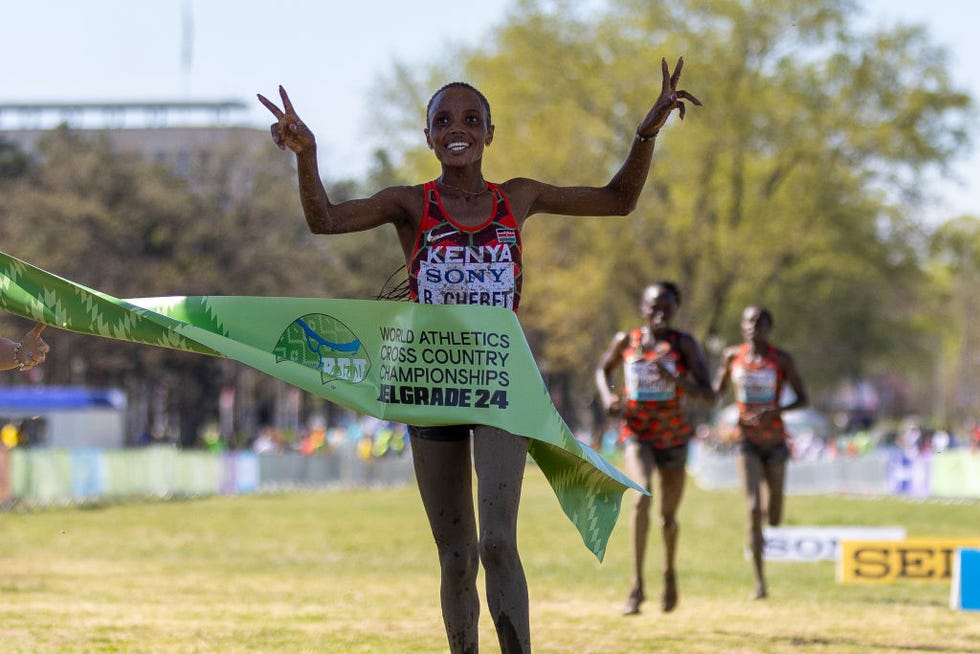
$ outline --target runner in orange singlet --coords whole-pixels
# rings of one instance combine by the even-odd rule
[[[685,392],[711,403],[715,399],[702,349],[691,335],[671,328],[670,323],[681,301],[680,291],[673,282],[659,282],[644,289],[639,310],[646,323],[642,328],[616,334],[609,348],[602,357],[594,378],[604,406],[611,415],[622,414],[620,441],[625,443],[625,462],[627,473],[651,492],[654,470],[659,474],[661,527],[664,544],[664,588],[661,597],[661,608],[665,613],[674,609],[678,598],[675,567],[676,549],[679,529],[676,516],[685,483],[688,440],[693,436],[693,429],[683,412]],[[631,517],[634,558],[633,584],[623,611],[624,615],[638,614],[645,598],[643,573],[649,526],[650,497],[636,492]],[[624,381],[622,396],[612,390],[611,375],[621,365]]]
[[[569,216],[627,215],[634,209],[649,172],[656,137],[675,108],[684,117],[686,101],[700,106],[696,97],[677,87],[684,60],[671,72],[663,59],[660,95],[637,127],[624,163],[605,186],[562,187],[519,176],[498,185],[485,181],[482,170],[483,154],[495,137],[489,102],[477,89],[463,82],[453,82],[436,91],[428,103],[424,137],[441,165],[441,175],[429,183],[385,188],[370,197],[332,203],[319,177],[315,136],[299,118],[284,89],[280,88],[282,108],[260,95],[259,99],[277,119],[271,128],[274,143],[296,154],[301,202],[310,231],[321,235],[364,231],[387,224],[394,226],[405,256],[411,295],[421,303],[487,304],[517,310],[521,290],[520,230],[528,216],[539,213]],[[432,428],[409,428],[417,482],[440,558],[442,612],[451,652],[477,652],[480,603],[476,582],[479,563],[484,566],[488,604],[502,652],[527,652],[531,649],[527,584],[517,548],[517,517],[528,448],[528,440],[488,426],[462,425]],[[478,518],[475,514],[472,480],[476,470]]]
[[[747,500],[748,518],[747,540],[751,549],[756,586],[752,598],[761,599],[767,596],[763,565],[763,543],[762,526],[764,519],[772,526],[780,525],[782,516],[786,463],[790,455],[785,428],[781,416],[782,412],[807,406],[808,398],[802,381],[790,354],[769,344],[768,337],[774,323],[770,312],[762,306],[751,305],[744,310],[741,322],[744,343],[725,350],[722,364],[715,378],[714,387],[719,397],[732,385],[739,413],[736,431],[740,449],[740,469]],[[792,390],[796,398],[787,405],[780,405],[786,383]]]

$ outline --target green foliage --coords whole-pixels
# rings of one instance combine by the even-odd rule
[[[181,175],[171,166],[113,150],[108,141],[62,127],[48,133],[40,145],[35,164],[18,176],[0,181],[0,241],[6,251],[54,273],[119,297],[175,295],[328,295],[328,281],[319,275],[321,253],[308,246],[311,240],[301,217],[292,168],[275,148],[249,149],[247,141],[220,153],[201,153]],[[242,367],[211,358],[50,331],[45,335],[53,347],[45,366],[38,369],[48,383],[120,386],[129,392],[132,435],[158,426],[186,444],[193,443],[204,420],[216,420],[218,388],[236,384]],[[238,396],[247,405],[248,393]]]
[[[977,414],[977,390],[980,386],[980,327],[977,323],[980,307],[976,292],[980,285],[980,218],[972,216],[960,216],[945,223],[936,230],[930,244],[928,271],[930,284],[924,293],[926,310],[924,315],[939,351],[937,389],[933,390],[935,396],[941,399],[941,407],[938,413],[942,423],[951,425],[976,423],[980,418]]]
[[[0,137],[0,180],[7,180],[16,178],[24,174],[28,169],[30,162],[29,156],[18,148],[16,144],[7,141]]]

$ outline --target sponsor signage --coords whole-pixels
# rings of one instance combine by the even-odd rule
[[[837,568],[837,581],[846,583],[851,582],[866,583],[889,582],[901,580],[930,581],[947,581],[951,579],[955,552],[959,548],[980,548],[980,537],[938,538],[913,538],[900,541],[841,541],[840,546],[840,557]]]
[[[774,561],[834,561],[838,559],[840,542],[845,540],[858,541],[900,541],[906,538],[906,528],[895,526],[798,526],[800,527],[764,527],[764,559]]]

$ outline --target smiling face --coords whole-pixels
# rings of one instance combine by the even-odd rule
[[[489,123],[489,112],[478,94],[473,90],[465,86],[450,86],[438,92],[430,104],[428,115],[428,126],[425,130],[426,139],[429,146],[444,165],[460,166],[481,161],[484,147],[492,142],[494,126]]]

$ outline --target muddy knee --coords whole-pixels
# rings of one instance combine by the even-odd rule
[[[481,538],[479,548],[480,559],[483,563],[485,570],[491,570],[520,566],[520,561],[516,541],[508,538],[490,535]]]
[[[440,565],[443,579],[451,583],[462,584],[474,582],[477,576],[479,563],[477,548],[455,547],[440,548]]]

